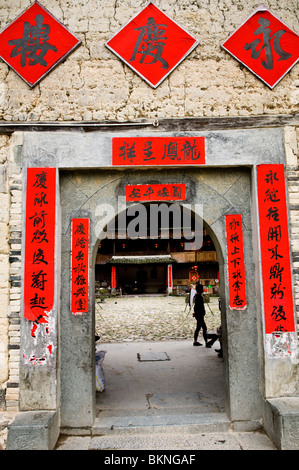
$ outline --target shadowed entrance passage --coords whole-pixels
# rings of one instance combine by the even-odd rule
[[[230,423],[224,411],[224,383],[222,359],[219,358],[213,349],[199,348],[194,348],[191,341],[165,341],[167,342],[105,344],[106,355],[103,365],[106,378],[106,388],[104,392],[97,394],[97,416],[93,429],[93,434],[100,434],[112,429],[118,430],[125,428],[171,425],[195,425],[216,426],[215,430],[220,430],[222,426],[229,429]],[[147,361],[139,361],[138,355],[149,358]],[[167,356],[168,360],[160,360]]]
[[[198,348],[193,347],[193,334],[195,327],[195,321],[188,307],[186,310],[184,296],[142,296],[106,298],[96,315],[96,329],[102,340],[97,344],[97,350],[107,351],[102,365],[106,381],[104,392],[97,392],[97,418],[94,432],[99,432],[109,424],[116,427],[130,419],[142,426],[152,423],[161,424],[172,419],[179,423],[183,418],[177,416],[185,413],[202,422],[202,414],[210,415],[215,422],[223,419],[225,396],[223,359],[219,358],[215,349],[219,349],[220,345],[218,341],[209,349],[204,347]],[[214,297],[206,307],[206,321],[210,332],[214,331],[220,320],[220,313],[218,307],[218,298]]]

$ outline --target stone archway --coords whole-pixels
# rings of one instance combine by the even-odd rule
[[[148,238],[139,227],[140,239],[126,237],[118,241],[117,232],[114,240],[106,238],[110,224],[114,228],[118,225],[116,220],[109,221],[104,233],[98,237],[101,244],[100,259],[108,264],[98,265],[101,278],[106,280],[116,278],[116,292],[108,295],[102,303],[96,303],[96,333],[102,337],[97,348],[108,352],[105,357],[104,368],[107,381],[104,393],[97,393],[97,418],[94,431],[100,433],[103,428],[102,420],[106,418],[114,419],[116,427],[121,417],[116,413],[134,412],[154,415],[156,404],[171,415],[176,411],[181,413],[184,403],[186,415],[190,410],[194,413],[204,409],[219,415],[216,419],[220,420],[224,401],[223,370],[223,361],[218,359],[213,349],[200,348],[204,351],[197,351],[192,346],[195,323],[193,317],[185,303],[183,293],[189,284],[180,287],[180,296],[165,296],[166,292],[173,295],[179,273],[186,272],[188,277],[190,268],[199,263],[200,281],[205,285],[204,275],[205,269],[201,268],[200,253],[194,250],[201,248],[202,239],[198,237],[197,243],[190,243],[194,252],[189,245],[181,249],[181,243],[188,231],[177,234],[173,232],[174,226],[169,226],[167,243],[161,243],[161,229],[158,238],[150,239],[150,215],[156,212],[150,210],[150,203],[146,203],[144,208],[131,204],[132,212],[138,214],[137,220],[142,223],[141,214],[147,222]],[[155,265],[162,270],[163,294],[153,291],[150,276],[144,282],[143,291],[138,284],[136,291],[125,289],[124,279],[121,275],[124,268],[127,283],[134,279],[141,267],[149,274]],[[193,230],[203,232],[203,219],[182,204],[172,209],[178,211],[178,223],[180,228],[182,220]],[[206,306],[206,321],[209,332],[216,329],[220,324],[217,298]],[[159,207],[161,211],[160,224],[171,221],[171,207],[159,202],[155,208]],[[194,261],[181,269],[182,255],[186,255],[187,261],[193,255]],[[168,269],[171,265],[172,281],[168,284]],[[217,246],[218,258],[223,259],[220,247]],[[218,261],[213,266],[216,278],[218,269]],[[158,348],[168,353],[154,355]],[[136,359],[142,356],[148,357],[150,362]],[[122,246],[124,241],[131,251],[126,251]],[[150,357],[162,358],[151,363]],[[122,285],[122,297],[117,288]],[[207,401],[206,405],[199,397],[203,397]],[[126,216],[128,224],[133,220]],[[155,248],[156,241],[159,245],[159,249]],[[215,253],[208,251],[207,256]],[[132,246],[136,252],[132,255]],[[115,275],[111,276],[113,267]],[[209,243],[214,247],[209,237]]]
[[[231,421],[252,422],[258,423],[261,415],[261,398],[259,390],[259,375],[256,308],[255,301],[254,271],[251,222],[251,171],[245,168],[221,169],[210,169],[185,171],[183,176],[177,170],[159,171],[159,181],[186,181],[190,196],[188,200],[191,204],[200,203],[204,208],[203,218],[212,236],[218,252],[220,276],[223,280],[221,294],[225,306],[223,316],[225,359],[224,363],[227,401],[226,410]],[[117,211],[117,195],[122,195],[123,187],[132,176],[132,172],[98,171],[61,172],[62,228],[62,279],[61,310],[60,320],[61,394],[61,426],[75,428],[89,427],[93,425],[95,408],[94,363],[94,315],[76,317],[69,315],[70,229],[72,217],[87,217],[91,220],[90,245],[93,251],[90,263],[90,272],[93,273],[97,243],[96,228],[97,221],[95,215],[99,204],[112,203]],[[241,213],[244,221],[244,247],[245,253],[248,296],[248,305],[246,311],[235,311],[229,310],[226,299],[228,298],[227,284],[225,214]],[[151,182],[155,181],[155,175],[152,171],[142,172],[135,171],[134,176],[138,181]],[[91,294],[90,312],[94,307],[93,294]],[[90,282],[90,293],[94,292],[94,285]],[[92,274],[89,279],[95,279]]]

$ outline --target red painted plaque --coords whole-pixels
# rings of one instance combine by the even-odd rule
[[[299,36],[289,28],[268,9],[262,4],[221,46],[243,64],[272,89],[297,62],[299,58]]]
[[[115,166],[139,166],[174,165],[193,165],[205,163],[205,141],[204,137],[191,137],[139,137],[117,138],[112,138],[112,164]]]
[[[27,168],[27,175],[26,205],[25,228],[25,251],[24,274],[24,317],[28,320],[34,321],[36,324],[43,323],[49,323],[47,319],[53,307],[54,302],[55,260],[55,212],[56,190],[56,168]],[[34,330],[32,334],[34,337]]]
[[[158,201],[173,200],[177,200],[181,201],[186,199],[186,193],[185,184],[162,184],[126,185],[125,190],[126,201]]]
[[[267,335],[274,332],[295,332],[293,296],[291,270],[289,236],[284,165],[280,164],[266,165],[257,166],[258,200],[260,244],[264,307],[265,327],[265,331]]]
[[[82,42],[75,36],[37,1],[17,18],[0,33],[0,57],[24,80],[32,87],[33,87],[75,48]]]
[[[106,43],[106,46],[146,81],[150,85],[155,89],[174,69],[198,44],[197,39],[165,14],[151,2],[134,17],[117,33]]]
[[[246,292],[245,267],[244,260],[243,234],[242,221],[242,214],[226,215],[226,225],[227,247],[228,269],[229,290],[230,304],[230,309],[238,310],[242,310],[247,307]]]
[[[71,313],[76,314],[88,313],[89,285],[89,218],[74,218],[72,221],[72,251],[71,274]]]

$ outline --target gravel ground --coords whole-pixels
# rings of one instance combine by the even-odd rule
[[[101,343],[139,341],[164,341],[186,339],[192,339],[196,324],[196,322],[188,308],[185,308],[185,298],[181,296],[125,296],[121,297],[106,298],[104,302],[96,302],[96,332],[101,338]],[[210,298],[210,302],[205,304],[206,310],[205,320],[208,328],[208,332],[214,332],[220,324],[220,312],[218,306],[218,298]]]

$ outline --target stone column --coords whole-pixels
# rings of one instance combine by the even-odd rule
[[[22,262],[22,300],[21,309],[20,372],[20,410],[24,411],[31,410],[56,410],[58,406],[57,387],[57,378],[58,343],[57,339],[59,302],[60,292],[59,286],[60,260],[60,216],[59,185],[58,172],[56,169],[56,199],[55,222],[55,273],[54,300],[53,309],[47,313],[46,323],[38,323],[27,320],[24,316],[24,298],[25,260],[23,255]],[[27,168],[25,167],[23,171],[24,190],[23,191],[23,221],[22,252],[25,253],[25,237],[26,229],[25,225],[26,203],[26,186]]]
[[[61,429],[68,428],[80,429],[84,432],[93,425],[95,414],[95,370],[94,311],[95,307],[94,284],[94,259],[90,251],[89,260],[89,295],[88,312],[76,315],[71,313],[70,303],[71,293],[71,224],[72,218],[90,218],[90,248],[96,245],[92,237],[95,232],[92,220],[93,214],[87,211],[74,210],[70,212],[62,214],[62,231],[61,290],[60,325],[61,399]],[[70,193],[67,197],[71,199],[74,196]]]
[[[24,317],[24,280],[25,262],[24,258],[25,238],[26,191],[27,185],[27,169],[26,164],[23,168],[22,223],[22,256],[20,320],[20,354],[19,377],[19,413],[8,429],[7,450],[23,449],[42,450],[50,450],[54,447],[59,435],[60,377],[58,365],[58,318],[60,306],[60,242],[61,236],[60,217],[59,182],[58,170],[56,169],[55,227],[55,272],[54,299],[53,308],[48,313],[47,322],[38,324]]]

